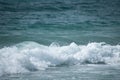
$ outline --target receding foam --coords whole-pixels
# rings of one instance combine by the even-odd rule
[[[6,74],[17,73],[21,73],[28,72],[32,71],[43,70],[51,66],[66,65],[84,64],[101,64],[99,63],[106,64],[120,64],[120,45],[114,45],[114,46],[107,44],[103,43],[99,43],[93,42],[94,43],[89,43],[86,45],[78,45],[74,43],[74,42],[69,45],[65,46],[59,46],[59,44],[57,43],[53,43],[49,46],[42,45],[35,42],[23,42],[16,45],[9,47],[5,47],[1,49],[0,50],[0,75]]]

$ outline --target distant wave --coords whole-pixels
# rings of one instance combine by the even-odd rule
[[[104,42],[100,43],[92,42],[94,43],[89,43],[86,45],[78,45],[74,43],[74,42],[69,45],[65,46],[61,46],[57,43],[53,43],[49,46],[42,45],[38,43],[34,42],[32,42],[26,41],[28,42],[23,42],[10,47],[5,47],[1,49],[0,50],[0,75],[6,74],[17,73],[21,73],[33,71],[42,70],[46,69],[48,67],[54,66],[67,65],[84,64],[120,64],[120,45],[117,45],[113,46],[108,44],[102,43]]]

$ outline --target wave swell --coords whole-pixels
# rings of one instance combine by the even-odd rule
[[[33,71],[42,70],[46,69],[47,67],[54,66],[67,65],[84,64],[119,64],[120,62],[120,45],[111,45],[103,43],[104,42],[99,43],[93,42],[94,43],[89,43],[86,45],[78,45],[74,43],[74,42],[69,45],[65,46],[61,46],[57,43],[53,43],[49,46],[42,45],[38,43],[34,42],[23,42],[10,47],[5,47],[1,49],[0,50],[0,75],[6,74],[17,73],[21,73]]]

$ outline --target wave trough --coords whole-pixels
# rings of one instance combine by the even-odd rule
[[[69,45],[65,46],[61,46],[57,43],[53,43],[49,46],[42,45],[38,43],[34,42],[32,42],[26,41],[28,42],[23,42],[10,47],[5,47],[1,49],[0,50],[0,75],[6,74],[17,73],[21,73],[28,72],[32,71],[43,70],[51,66],[69,65],[82,64],[120,64],[120,45],[111,45],[103,43],[104,42],[99,43],[93,42],[94,43],[89,43],[86,45],[78,45],[74,43],[74,42]]]

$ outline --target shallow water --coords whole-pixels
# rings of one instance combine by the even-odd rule
[[[15,74],[5,75],[1,77],[1,80],[114,80],[112,79],[117,80],[119,80],[120,78],[120,69],[118,65],[97,65],[91,64],[93,65],[81,65],[69,66],[53,67],[50,68],[46,70],[28,73],[22,74]]]

